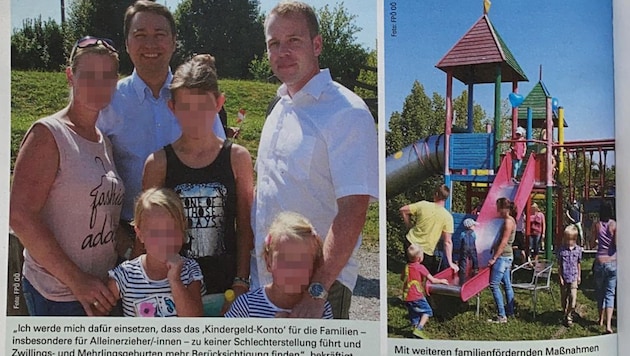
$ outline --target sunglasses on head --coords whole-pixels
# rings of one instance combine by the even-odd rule
[[[78,49],[93,47],[100,45],[102,45],[112,52],[117,53],[117,51],[112,40],[107,38],[102,38],[90,36],[86,36],[78,40],[77,40],[71,52],[70,58],[71,62]]]

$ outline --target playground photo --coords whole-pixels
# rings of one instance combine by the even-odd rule
[[[446,3],[386,2],[384,8],[385,87],[387,220],[387,303],[388,337],[459,340],[543,340],[575,338],[617,333],[614,105],[613,96],[612,2],[564,1],[495,2],[458,0]]]

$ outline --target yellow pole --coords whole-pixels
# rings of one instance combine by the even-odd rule
[[[564,143],[564,109],[562,106],[558,108],[558,141],[562,146]],[[560,151],[558,153],[559,158],[558,161],[558,172],[561,173],[564,171],[564,147],[560,147]]]

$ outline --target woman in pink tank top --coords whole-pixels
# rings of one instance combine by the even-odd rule
[[[23,292],[30,315],[107,315],[116,303],[116,298],[104,284],[108,270],[114,267],[117,257],[114,247],[114,235],[118,225],[124,189],[113,163],[111,145],[95,126],[100,110],[109,105],[118,77],[118,56],[111,40],[87,36],[77,41],[71,53],[66,75],[71,91],[71,101],[67,107],[56,113],[35,122],[24,137],[15,165],[10,201],[10,225],[24,246]]]

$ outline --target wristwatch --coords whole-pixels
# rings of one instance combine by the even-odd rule
[[[308,288],[308,292],[311,297],[315,299],[326,299],[328,295],[328,293],[323,285],[320,283],[314,282],[316,283],[311,283]]]

